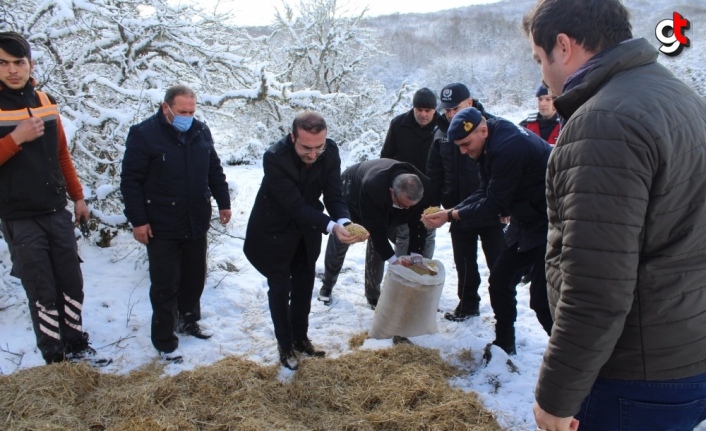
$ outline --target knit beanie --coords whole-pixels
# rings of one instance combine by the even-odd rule
[[[413,101],[413,107],[423,109],[436,109],[437,101],[436,96],[430,89],[426,88],[421,88],[414,94]]]

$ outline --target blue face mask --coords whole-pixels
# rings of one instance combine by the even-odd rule
[[[174,118],[173,117],[172,125],[177,131],[181,132],[185,132],[189,130],[192,124],[194,117],[190,116],[183,116],[174,114],[169,105],[168,108],[172,114]]]

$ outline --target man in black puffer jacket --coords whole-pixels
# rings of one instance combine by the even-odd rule
[[[547,169],[547,196],[549,227],[546,267],[549,299],[556,321],[539,374],[534,412],[538,427],[550,430],[688,430],[706,418],[706,202],[706,102],[657,62],[658,52],[647,39],[633,39],[627,8],[618,0],[543,0],[523,19],[523,26],[532,43],[532,50],[551,93],[559,95],[554,104],[565,123]]]
[[[203,123],[193,118],[196,107],[196,94],[186,86],[178,85],[167,89],[163,103],[155,114],[141,123],[131,127],[127,138],[125,155],[122,163],[121,188],[125,204],[125,214],[133,227],[133,235],[137,241],[147,246],[151,284],[150,297],[153,309],[151,332],[152,343],[164,360],[180,362],[182,356],[174,352],[180,343],[174,331],[204,339],[212,336],[200,328],[200,300],[206,277],[207,234],[212,214],[211,195],[218,203],[220,223],[226,225],[231,217],[229,190],[209,128]]]
[[[486,119],[495,117],[485,111],[482,105],[471,97],[466,86],[460,83],[446,85],[441,93],[442,102],[439,106],[444,115],[438,117],[434,140],[430,148],[427,163],[427,174],[432,186],[433,205],[451,209],[476,191],[480,185],[479,171],[475,162],[470,158],[462,154],[454,143],[447,140],[447,131],[451,120],[459,110],[469,107],[476,107]],[[501,249],[503,236],[503,226],[497,216],[486,219],[458,221],[451,222],[450,231],[454,258],[458,279],[457,291],[459,302],[454,311],[445,313],[444,317],[448,320],[459,322],[479,314],[480,297],[478,291],[481,281],[477,260],[478,239],[480,238],[487,265],[491,269]]]

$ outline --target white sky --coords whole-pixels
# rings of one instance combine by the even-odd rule
[[[374,16],[398,13],[423,13],[432,12],[477,4],[494,3],[500,0],[410,0],[400,1],[380,0],[376,1],[364,0],[341,0],[337,3],[341,11],[348,11],[352,14],[359,13],[368,5],[366,16]],[[254,26],[271,24],[276,9],[283,10],[283,2],[292,5],[295,11],[300,3],[300,0],[257,0],[253,1],[245,0],[197,0],[198,4],[204,6],[209,4],[214,5],[218,4],[219,9],[230,10],[235,16],[234,24],[241,25],[249,25]]]

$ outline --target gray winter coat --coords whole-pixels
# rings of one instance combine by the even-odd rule
[[[580,82],[557,99],[554,106],[567,121],[548,163],[547,184],[549,227],[546,270],[548,292],[555,323],[540,373],[535,395],[540,407],[555,416],[566,417],[576,414],[597,377],[630,380],[655,381],[688,377],[706,372],[706,102],[656,61],[657,51],[644,38],[624,42],[606,52]]]

